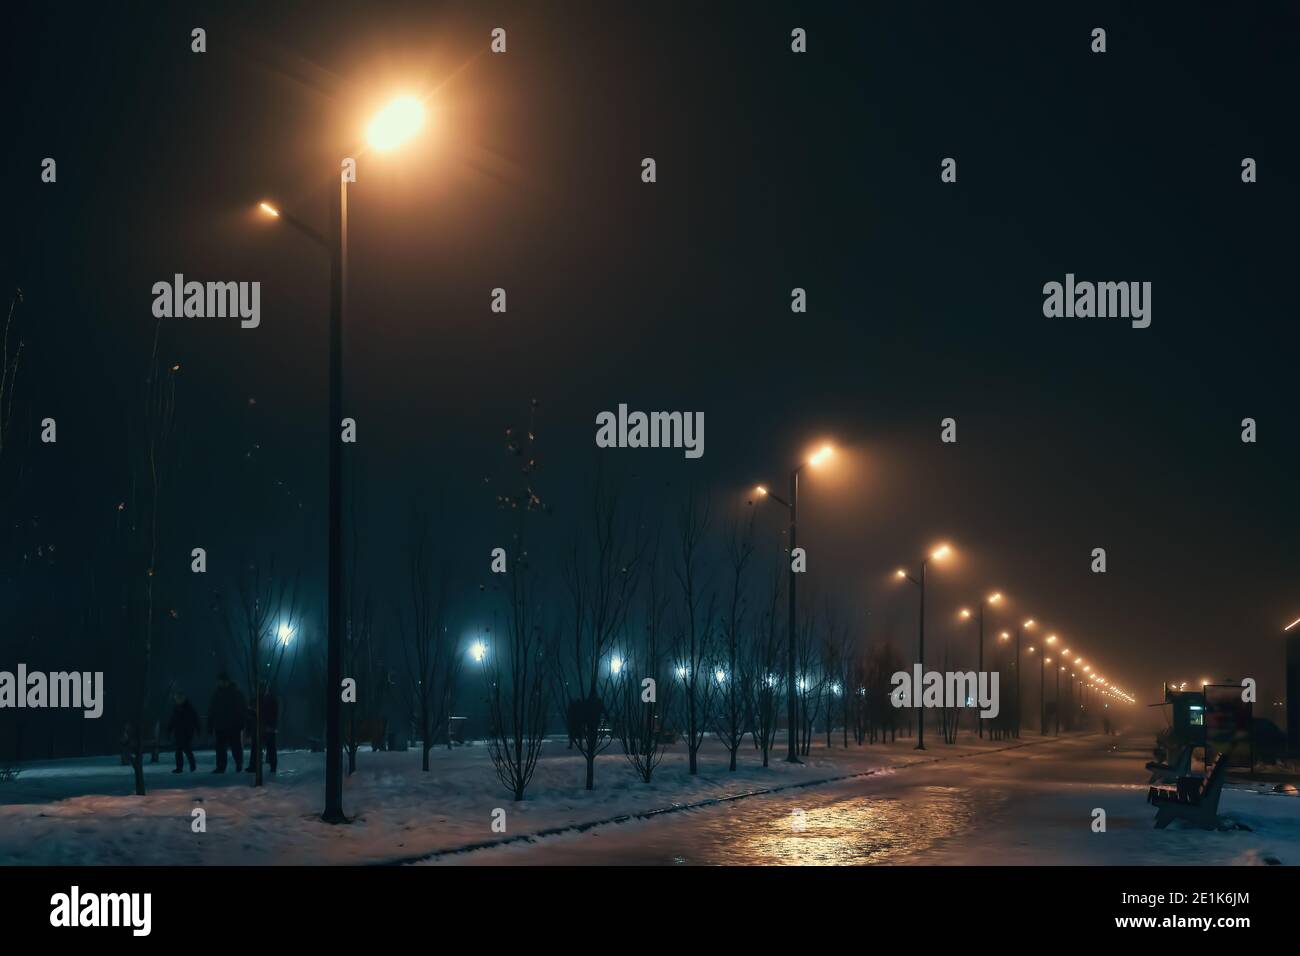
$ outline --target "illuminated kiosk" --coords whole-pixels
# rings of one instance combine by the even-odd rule
[[[1163,684],[1163,701],[1148,706],[1171,708],[1167,713],[1168,725],[1157,736],[1153,754],[1155,759],[1145,766],[1152,772],[1151,783],[1172,782],[1190,773],[1193,754],[1196,749],[1205,747],[1205,698],[1203,692],[1180,690],[1181,685]]]

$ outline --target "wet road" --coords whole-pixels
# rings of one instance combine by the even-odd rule
[[[1070,803],[1067,823],[1071,831],[1088,832],[1080,809],[1066,799],[1052,800],[1073,790],[1083,803],[1096,802],[1096,792],[1133,787],[1133,761],[1114,752],[1115,740],[1093,737],[1038,744],[1017,750],[914,765],[842,783],[759,796],[724,804],[481,851],[438,861],[458,865],[544,864],[549,865],[620,864],[647,865],[844,865],[921,863],[997,856],[999,846],[1024,848],[1039,843],[1037,830],[1054,824],[1043,815]]]

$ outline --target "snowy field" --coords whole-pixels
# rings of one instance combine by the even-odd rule
[[[497,780],[483,745],[433,751],[431,773],[421,773],[419,753],[359,753],[357,773],[345,780],[344,807],[354,823],[333,828],[319,822],[323,785],[323,755],[289,751],[281,755],[280,772],[259,790],[248,785],[249,775],[212,775],[213,752],[198,752],[199,772],[172,775],[170,754],[147,768],[148,796],[132,796],[131,770],[111,757],[27,763],[18,779],[0,785],[0,865],[53,864],[253,865],[394,862],[503,838],[490,827],[494,808],[506,810],[507,837],[746,792],[874,770],[869,777],[780,792],[506,847],[435,858],[438,863],[858,863],[881,862],[991,863],[1300,863],[1300,798],[1262,793],[1266,786],[1226,788],[1219,812],[1252,828],[1218,833],[1150,829],[1154,812],[1144,803],[1149,739],[1090,736],[1056,741],[1026,737],[1017,748],[967,738],[955,747],[936,742],[922,755],[902,738],[895,745],[825,749],[820,740],[804,765],[759,766],[754,750],[742,747],[738,772],[728,773],[723,750],[709,739],[701,754],[699,776],[688,776],[684,747],[671,750],[649,786],[641,783],[615,748],[598,759],[594,792],[583,790],[583,761],[559,739],[548,740],[527,800],[515,805]],[[1094,835],[1087,825],[1093,807],[1107,808],[1108,833]],[[806,808],[807,827],[790,836],[790,811]],[[206,810],[207,833],[191,832],[192,810]],[[758,840],[747,854],[739,851],[738,833]]]

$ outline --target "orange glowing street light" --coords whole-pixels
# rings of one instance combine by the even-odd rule
[[[909,575],[905,569],[901,568],[896,571],[896,578],[908,580],[919,588],[920,595],[918,655],[917,661],[924,670],[924,646],[925,594],[926,572],[928,564],[931,560],[943,560],[952,550],[946,542],[932,549],[921,561],[919,574],[916,578]],[[917,724],[918,728],[917,741],[914,749],[924,750],[924,707],[917,706]]]
[[[984,643],[984,625],[985,609],[987,605],[999,603],[1004,596],[1000,592],[994,592],[981,599],[978,605],[978,613],[974,614],[969,608],[962,608],[959,613],[961,618],[968,620],[974,615],[978,621],[977,643],[978,673],[983,673]],[[984,718],[978,718],[977,722],[978,734],[982,739]]]
[[[323,236],[267,200],[258,205],[267,216],[291,225],[328,251],[330,266],[330,314],[328,328],[328,472],[329,524],[327,550],[327,655],[325,680],[326,712],[325,806],[321,819],[328,823],[347,823],[342,804],[341,696],[337,689],[341,685],[344,632],[344,563],[341,444],[337,431],[342,420],[343,331],[348,267],[348,184],[351,178],[336,166],[338,188],[329,188],[329,231]],[[380,151],[390,150],[413,137],[423,125],[424,107],[418,98],[401,95],[372,118],[365,135],[370,147]]]
[[[381,151],[390,151],[413,137],[422,128],[424,121],[424,105],[417,97],[406,95],[394,99],[375,116],[367,128],[366,135],[367,142],[375,149]]]
[[[815,468],[818,467],[834,455],[834,450],[833,446],[826,444],[808,458],[808,464]]]
[[[769,498],[786,507],[790,514],[788,546],[792,557],[789,578],[789,629],[787,645],[787,703],[788,749],[786,761],[792,763],[800,763],[796,750],[797,706],[796,650],[796,621],[797,617],[796,590],[797,577],[794,568],[793,555],[796,547],[798,484],[799,473],[807,466],[818,468],[835,454],[831,444],[824,444],[819,450],[795,466],[790,476],[790,497],[787,501],[774,494],[764,485],[757,485],[756,490],[760,497]]]

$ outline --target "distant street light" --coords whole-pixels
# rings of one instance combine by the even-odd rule
[[[1003,598],[999,591],[982,598],[978,605],[978,655],[977,673],[983,674],[984,668],[983,661],[984,653],[984,617],[985,609],[988,604],[998,604]],[[983,718],[977,716],[977,726],[979,737],[983,737]],[[962,618],[969,619],[972,615],[969,610],[962,608],[961,613]]]
[[[1051,663],[1051,658],[1045,656],[1040,659],[1040,736],[1046,736],[1045,686],[1045,666]]]
[[[1023,621],[1017,631],[1015,664],[1016,670],[1015,713],[1015,736],[1019,739],[1022,723],[1021,692],[1022,683],[1021,678],[1020,651],[1022,638],[1026,630],[1034,627],[1036,622],[1031,618]]]
[[[924,675],[924,646],[925,630],[924,626],[925,608],[925,588],[927,567],[930,560],[941,560],[949,554],[951,549],[948,544],[942,544],[922,559],[918,577],[913,577],[901,568],[896,571],[896,578],[907,580],[919,587],[919,627],[918,660]],[[918,732],[917,743],[914,749],[924,750],[924,709],[921,705],[919,695],[914,687],[913,693],[917,711],[917,724]]]
[[[338,187],[329,189],[330,216],[328,235],[323,236],[266,200],[258,206],[269,217],[286,222],[327,250],[330,258],[330,314],[328,332],[329,357],[328,466],[329,527],[327,551],[328,578],[327,657],[326,677],[325,806],[321,819],[330,824],[348,822],[342,808],[342,768],[341,707],[342,661],[345,623],[343,605],[344,577],[341,437],[343,356],[342,335],[346,295],[348,248],[348,177],[336,168]],[[423,123],[423,106],[415,97],[403,96],[390,103],[373,118],[367,130],[367,141],[377,150],[391,150],[414,135]]]
[[[469,649],[469,656],[477,663],[482,663],[485,659],[488,649],[487,644],[481,640],[476,640],[471,645]]]
[[[1055,701],[1055,735],[1059,737],[1060,733],[1061,719],[1060,678],[1061,672],[1066,670],[1065,666],[1061,664],[1056,673],[1056,681],[1054,703]]]
[[[279,623],[277,631],[277,637],[280,643],[287,646],[293,638],[295,630],[291,625],[286,622]]]
[[[765,485],[758,485],[756,491],[760,496],[769,498],[786,507],[790,515],[788,547],[790,552],[787,669],[787,697],[788,751],[786,761],[792,763],[801,763],[797,754],[796,730],[798,717],[798,706],[796,680],[796,573],[794,569],[794,553],[796,546],[798,487],[798,476],[806,464],[818,468],[834,454],[834,448],[828,444],[823,446],[804,461],[794,467],[790,476],[790,500],[786,501],[771,493]]]

